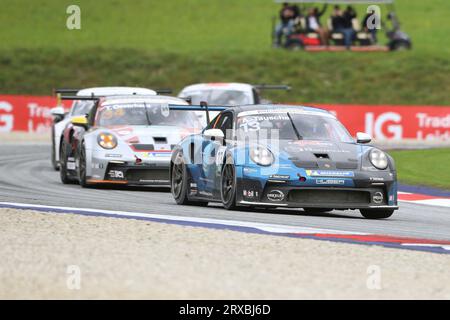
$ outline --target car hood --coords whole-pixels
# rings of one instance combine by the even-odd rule
[[[172,145],[177,143],[186,136],[195,132],[194,129],[183,128],[175,126],[159,126],[154,125],[150,126],[132,126],[110,127],[108,129],[117,135],[122,140],[130,145],[146,145],[150,144],[157,145]]]
[[[342,143],[329,141],[309,140],[280,140],[278,146],[280,156],[294,163],[297,167],[315,169],[336,169],[355,170],[359,168],[360,162],[361,147],[355,143]],[[272,143],[269,147],[275,155],[277,152],[277,146]]]

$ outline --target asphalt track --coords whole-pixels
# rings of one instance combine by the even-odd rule
[[[265,223],[292,226],[307,227],[336,230],[350,232],[359,232],[395,236],[442,240],[450,240],[450,208],[410,203],[400,203],[400,209],[388,220],[368,220],[361,217],[358,211],[335,211],[330,214],[322,215],[314,215],[306,214],[300,210],[291,210],[285,209],[265,211],[228,211],[223,209],[218,205],[211,205],[205,208],[190,206],[177,206],[168,190],[149,188],[94,188],[84,189],[77,185],[63,185],[59,179],[59,173],[53,170],[50,165],[50,145],[9,144],[11,145],[0,145],[0,202],[10,202],[57,206],[140,212],[164,215],[170,215]]]

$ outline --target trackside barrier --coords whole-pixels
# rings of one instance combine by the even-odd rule
[[[353,136],[359,131],[368,133],[377,141],[415,141],[435,143],[444,142],[450,142],[450,106],[421,106],[375,105],[314,104],[314,106],[326,109],[336,114],[339,119],[348,129]],[[11,132],[15,131],[44,133],[49,132],[52,122],[50,111],[57,103],[56,97],[46,96],[0,95],[0,132]],[[70,107],[70,101],[64,101],[66,108]]]
[[[52,124],[52,116],[50,112],[51,109],[56,106],[57,102],[56,97],[46,96],[32,96],[10,95],[0,95],[0,132],[4,133],[18,131],[33,133],[44,133],[49,132]],[[70,102],[65,102],[64,107],[70,107]]]
[[[450,142],[450,106],[411,106],[389,105],[374,105],[314,104],[314,106],[328,110],[334,113],[350,132],[353,136],[358,132],[365,132],[372,136],[378,142],[412,141],[436,143],[445,142]]]

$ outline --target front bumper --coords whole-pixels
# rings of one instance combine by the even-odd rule
[[[165,157],[156,161],[144,159],[138,164],[135,159],[124,159],[117,158],[113,159],[106,157],[95,157],[94,155],[92,163],[92,168],[87,182],[91,184],[112,184],[135,185],[162,186],[170,186],[169,171],[170,157]]]
[[[387,172],[371,172],[355,171],[347,177],[343,178],[307,175],[305,170],[286,171],[268,175],[264,175],[254,170],[244,170],[241,166],[237,173],[237,204],[245,206],[256,206],[300,208],[359,209],[398,209],[397,200],[397,186],[395,173]],[[303,177],[301,181],[298,177]]]
[[[132,165],[109,163],[105,175],[103,179],[88,179],[88,183],[95,184],[113,184],[136,185],[165,186],[170,186],[169,171],[169,166],[143,165]]]

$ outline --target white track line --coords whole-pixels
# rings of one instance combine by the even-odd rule
[[[284,233],[297,234],[295,233],[312,234],[318,233],[325,234],[340,234],[365,235],[368,233],[352,232],[337,230],[292,226],[240,221],[205,218],[165,215],[144,213],[104,210],[100,209],[80,208],[69,207],[51,206],[31,204],[4,202],[0,202],[0,205],[4,205],[22,209],[42,209],[67,211],[69,213],[74,210],[94,215],[97,213],[107,215],[112,217],[116,216],[118,217],[141,218],[156,219],[177,222],[187,222],[203,224],[217,224],[225,226],[229,226],[253,228],[272,233]]]

